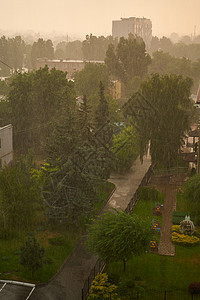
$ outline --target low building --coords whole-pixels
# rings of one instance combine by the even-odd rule
[[[2,167],[7,164],[11,161],[13,160],[13,136],[12,131],[13,128],[11,124],[10,124],[3,127],[0,127],[0,163]]]
[[[36,61],[36,69],[44,68],[46,66],[50,69],[55,68],[64,72],[67,72],[67,78],[69,79],[73,79],[73,73],[77,71],[81,71],[85,66],[86,63],[99,63],[104,64],[104,61],[92,61],[74,60],[55,59],[53,59],[53,60],[45,58],[38,58]]]

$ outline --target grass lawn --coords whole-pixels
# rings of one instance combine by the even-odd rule
[[[175,248],[175,257],[165,256],[161,256],[157,254],[149,253],[138,257],[134,257],[127,262],[127,268],[126,272],[123,272],[123,266],[122,262],[111,263],[106,268],[105,272],[119,279],[119,283],[128,279],[132,282],[134,281],[137,285],[141,286],[146,290],[156,290],[160,291],[169,290],[187,290],[188,286],[192,281],[196,281],[200,282],[200,243],[196,246],[192,247],[187,247],[176,245]],[[133,213],[138,215],[150,221],[151,223],[152,217],[152,208],[154,204],[154,201],[139,199],[139,200],[134,209]],[[179,203],[180,197],[178,197],[177,204],[177,208],[186,209],[182,202]],[[161,217],[155,217],[161,224]]]
[[[23,266],[19,263],[20,253],[20,247],[23,246],[27,236],[27,233],[20,233],[17,237],[10,239],[0,239],[0,279],[23,281],[28,281],[37,283],[46,282],[53,276],[54,276],[64,262],[75,246],[80,239],[81,235],[85,228],[85,224],[81,224],[81,228],[66,230],[68,229],[56,230],[52,230],[47,227],[49,226],[44,227],[44,228],[34,232],[37,239],[41,246],[43,246],[45,250],[44,265],[40,269],[36,271],[34,277],[31,276],[31,272],[25,270]],[[96,202],[92,215],[97,214],[100,209],[104,206],[113,189],[114,189],[114,185],[110,183],[104,186],[100,186],[98,191],[98,195],[99,201]],[[57,245],[52,243],[60,237],[61,242]]]

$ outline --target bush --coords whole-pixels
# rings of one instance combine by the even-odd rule
[[[175,232],[180,233],[180,225],[173,225],[171,229],[172,232]]]
[[[190,283],[188,287],[188,291],[192,294],[200,294],[200,282],[193,282],[191,283]]]
[[[139,198],[146,201],[163,202],[164,198],[164,194],[160,193],[156,188],[152,187],[141,187],[139,190]]]
[[[64,236],[55,236],[57,237],[49,238],[48,240],[51,245],[57,246],[61,246],[66,245],[67,242]]]
[[[172,232],[172,242],[178,244],[186,246],[194,246],[198,244],[200,240],[200,239],[194,236],[192,236],[176,233],[178,232]]]
[[[175,211],[173,213],[172,223],[175,225],[179,225],[181,221],[183,221],[185,218],[185,216],[188,216],[188,213],[185,212]],[[190,219],[195,223],[194,217],[191,216]]]

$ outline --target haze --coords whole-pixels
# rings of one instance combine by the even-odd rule
[[[132,17],[130,16],[150,18],[153,24],[153,34],[162,37],[163,35],[168,36],[173,32],[183,35],[193,35],[196,25],[196,35],[200,34],[200,0],[119,0],[5,0],[0,0],[0,30],[10,30],[17,32],[31,30],[38,32],[50,32],[54,31],[58,33],[67,34],[76,34],[83,39],[86,34],[102,35],[106,36],[111,34],[112,20],[116,20],[122,17]]]

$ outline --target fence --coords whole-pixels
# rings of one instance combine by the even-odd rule
[[[85,282],[83,287],[82,290],[82,300],[86,299],[87,295],[88,296],[91,284],[97,274],[102,272],[105,266],[105,263],[99,260],[98,260],[95,265],[94,267],[91,271],[89,276]],[[132,211],[138,200],[139,196],[139,188],[147,184],[150,180],[153,171],[153,167],[152,164],[146,173],[137,189],[130,201],[125,211],[128,214]],[[129,298],[132,299],[140,299],[138,298]]]
[[[126,295],[124,299],[122,296],[122,299],[131,300],[174,300],[200,300],[200,294],[191,294],[186,290],[176,290],[162,291],[150,290],[146,290],[148,291],[140,292],[136,292],[129,295]]]

